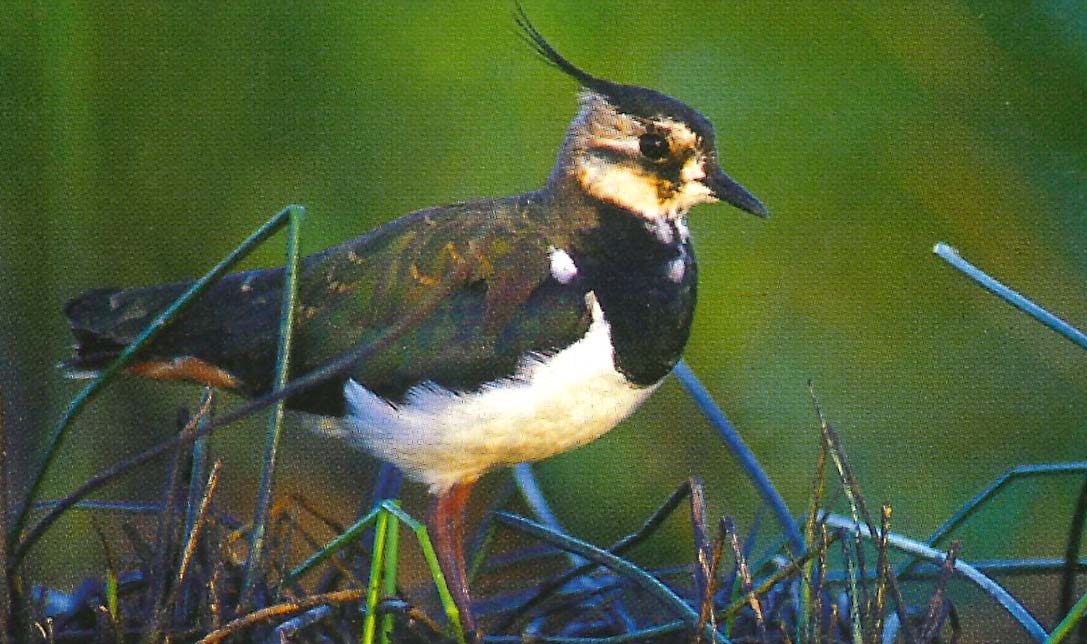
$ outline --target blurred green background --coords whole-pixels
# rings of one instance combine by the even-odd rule
[[[573,61],[602,76],[656,88],[690,102],[716,123],[724,168],[766,202],[774,215],[764,222],[718,205],[698,207],[689,217],[701,263],[701,302],[687,358],[744,434],[796,512],[804,509],[818,436],[806,384],[811,379],[845,442],[871,503],[892,502],[897,529],[920,538],[994,476],[1014,464],[1086,458],[1087,355],[973,285],[929,252],[938,239],[1078,325],[1087,325],[1087,15],[1081,2],[799,3],[540,2],[525,3],[540,30]],[[303,247],[313,252],[419,207],[479,196],[510,194],[541,185],[575,105],[575,85],[537,60],[513,33],[512,3],[348,3],[325,6],[253,3],[9,3],[0,22],[0,372],[17,490],[54,420],[79,387],[53,369],[70,345],[62,303],[90,286],[144,284],[199,275],[281,207],[298,201],[309,208]],[[706,478],[712,507],[749,525],[758,503],[733,461],[676,383],[670,382],[631,420],[595,444],[539,466],[545,489],[572,531],[602,543],[624,534],[691,472]],[[63,494],[92,472],[172,434],[176,406],[196,404],[198,388],[122,380],[81,418],[47,487],[50,497]],[[1068,481],[1004,496],[966,536],[965,557],[1059,556],[1077,482]],[[292,427],[281,462],[282,490],[301,489],[343,520],[369,491],[372,460]],[[31,562],[46,574],[73,581],[96,570],[98,540],[71,539],[89,526],[86,515],[64,520]],[[236,504],[244,508],[255,484],[263,421],[225,431],[216,441]],[[164,476],[162,467],[143,470],[102,498],[155,498]],[[280,263],[284,244],[277,238],[252,257],[251,266]],[[688,557],[681,524],[663,556]]]

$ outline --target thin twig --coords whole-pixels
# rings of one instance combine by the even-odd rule
[[[692,475],[688,480],[691,491],[690,501],[692,532],[695,552],[695,559],[693,569],[694,597],[699,603],[699,627],[694,636],[694,643],[699,644],[703,641],[701,630],[706,624],[716,629],[716,621],[713,609],[713,578],[714,548],[709,533],[706,516],[706,501],[703,481],[700,477]]]
[[[252,625],[280,616],[287,615],[306,610],[324,604],[341,604],[360,601],[366,593],[365,589],[352,589],[331,592],[307,597],[295,601],[285,602],[264,608],[250,613],[232,621],[202,638],[197,644],[214,644],[227,638]]]
[[[611,545],[606,551],[614,555],[620,555],[648,538],[677,507],[690,492],[690,481],[684,481],[656,511],[635,531]],[[508,630],[522,618],[574,578],[588,573],[598,565],[596,562],[590,562],[571,570],[542,586],[534,596],[507,616],[498,626],[496,630],[501,631]]]
[[[564,550],[571,550],[631,580],[652,596],[687,620],[692,626],[698,623],[698,614],[669,588],[643,569],[600,548],[571,536],[553,531],[542,525],[524,518],[504,512],[496,515],[497,520],[510,527],[550,543]],[[710,629],[707,624],[703,632],[714,641],[719,643],[725,641],[723,635]]]
[[[889,504],[884,504],[881,508],[881,521],[879,537],[877,541],[878,558],[877,562],[875,598],[871,608],[870,617],[872,641],[876,643],[883,629],[885,604],[888,581],[893,572],[890,564],[889,551],[887,540],[891,530],[892,508]]]
[[[747,560],[740,545],[734,522],[730,516],[721,518],[721,532],[726,535],[726,540],[730,547],[735,559],[742,590],[752,611],[755,619],[758,637],[759,641],[765,644],[768,636],[761,604],[756,593],[754,592],[752,578],[747,564]]]
[[[824,415],[820,404],[815,392],[813,383],[809,382],[809,390],[811,399],[818,418],[823,439],[827,444],[830,457],[836,468],[843,485],[843,489],[850,503],[851,508],[855,508],[871,536],[878,534],[860,488],[859,481],[853,471],[837,433]],[[895,575],[889,574],[886,581],[895,603],[897,613],[901,622],[900,627],[907,643],[917,642],[908,618],[907,605],[903,597]],[[858,544],[857,552],[859,557],[861,549]],[[855,519],[854,524],[860,525]]]
[[[696,630],[696,635],[700,637],[706,625],[710,624],[711,628],[717,629],[717,618],[714,601],[717,588],[717,581],[727,535],[719,529],[712,545],[711,556],[708,578],[709,582],[703,598],[699,613],[699,620]]]
[[[150,584],[145,599],[144,613],[149,624],[145,632],[144,642],[156,642],[168,617],[165,605],[171,576],[168,572],[169,564],[177,554],[177,547],[182,527],[182,520],[178,500],[181,490],[181,477],[182,465],[191,443],[179,444],[176,451],[161,506],[153,559],[148,573]],[[206,389],[200,405],[195,415],[188,417],[184,409],[180,410],[178,418],[179,434],[191,434],[195,432],[198,422],[210,411],[212,398],[210,391]]]
[[[1004,588],[972,566],[959,560],[954,563],[956,571],[986,593],[1004,608],[1023,628],[1034,641],[1042,642],[1046,640],[1046,631],[1027,609]],[[945,554],[921,542],[909,539],[901,535],[892,533],[887,536],[888,546],[916,557],[941,564],[945,558]],[[830,514],[824,517],[828,525],[853,531],[866,539],[876,538],[868,527],[841,516]]]
[[[213,465],[205,486],[193,527],[188,535],[175,578],[169,593],[162,605],[157,621],[161,623],[177,601],[179,595],[183,592],[184,584],[192,557],[195,552],[200,534],[205,524],[207,512],[217,487],[222,463],[221,461],[216,461]]]
[[[823,576],[821,572],[824,567],[825,561],[821,556],[809,561],[803,572],[803,582],[799,590],[800,606],[796,629],[797,640],[803,642],[814,641],[818,626],[814,617],[821,608],[821,599],[819,595],[822,585]],[[819,516],[820,508],[824,507],[826,492],[826,467],[828,456],[828,448],[825,441],[819,438],[817,456],[807,517],[804,526],[804,538],[809,547],[815,542],[818,533],[822,533],[825,541],[825,526],[820,525]]]
[[[8,644],[13,616],[9,586],[10,576],[7,561],[9,542],[6,537],[7,533],[8,491],[10,469],[7,462],[7,445],[5,420],[5,405],[3,388],[0,388],[0,644]]]
[[[926,644],[937,640],[948,611],[945,602],[947,587],[955,568],[955,564],[961,544],[959,541],[952,541],[941,568],[941,572],[930,600],[929,609],[919,635],[920,644]]]

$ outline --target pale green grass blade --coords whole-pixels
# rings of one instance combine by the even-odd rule
[[[190,288],[154,319],[105,369],[72,400],[54,427],[48,441],[42,462],[33,476],[25,498],[11,523],[7,536],[9,549],[13,549],[14,555],[8,566],[12,568],[18,565],[27,548],[15,548],[33,503],[64,442],[71,423],[104,386],[126,367],[136,353],[154,339],[170,321],[187,308],[197,297],[218,280],[258,245],[282,228],[289,220],[292,206],[276,214],[203,276],[194,282]]]
[[[443,608],[458,644],[467,644],[458,609],[449,591],[447,583],[441,569],[426,527],[405,512],[393,502],[387,500],[382,503],[380,507],[398,518],[410,528],[416,536],[433,580],[434,580]]]
[[[258,572],[262,566],[264,542],[272,499],[275,467],[281,434],[286,401],[280,398],[274,405],[267,434],[256,506],[241,596],[243,605],[247,602]],[[287,209],[290,214],[283,291],[280,316],[279,337],[273,393],[281,390],[287,385],[290,363],[290,348],[292,343],[298,286],[298,272],[301,230],[306,210],[300,206],[291,206]]]
[[[337,552],[359,536],[363,530],[376,521],[381,512],[380,506],[372,510],[335,538],[288,573],[280,584],[284,585],[295,579]]]

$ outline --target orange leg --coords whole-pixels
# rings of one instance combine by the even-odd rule
[[[464,553],[464,519],[466,506],[475,480],[455,484],[452,488],[436,497],[431,506],[428,518],[429,530],[433,538],[438,560],[447,584],[458,609],[463,627],[470,637],[477,636],[476,625],[472,611]]]

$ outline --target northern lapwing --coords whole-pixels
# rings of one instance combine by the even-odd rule
[[[427,485],[434,497],[428,519],[443,570],[469,633],[475,631],[462,547],[464,509],[474,482],[493,468],[542,459],[590,442],[630,415],[661,383],[680,358],[690,332],[696,302],[697,268],[685,217],[691,207],[718,200],[763,217],[765,206],[721,169],[714,129],[709,120],[687,104],[657,91],[595,77],[558,54],[521,12],[516,19],[527,41],[546,61],[580,83],[579,107],[558,150],[557,161],[542,188],[519,195],[457,203],[416,211],[302,260],[295,337],[291,350],[292,377],[305,374],[345,351],[374,339],[442,287],[449,293],[397,341],[345,373],[289,398],[288,407],[321,417],[315,425],[400,468],[410,478]],[[196,381],[256,398],[272,388],[284,270],[280,267],[236,273],[223,278],[143,351],[128,371],[151,379]],[[69,367],[84,374],[105,366],[157,314],[188,287],[188,282],[134,288],[92,290],[70,301],[65,310],[79,345]]]

